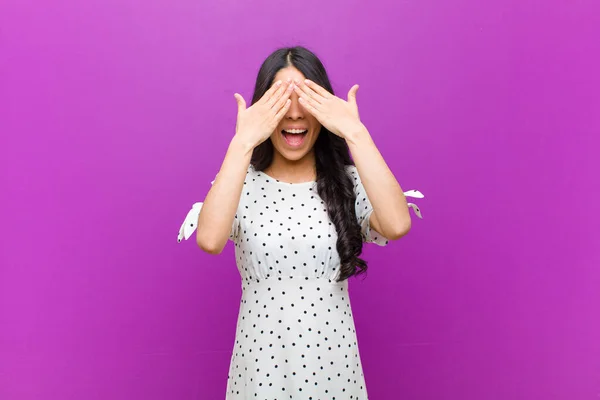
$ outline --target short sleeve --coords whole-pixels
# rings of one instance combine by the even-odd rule
[[[188,212],[179,230],[178,235],[178,242],[182,242],[183,239],[187,240],[190,238],[197,227],[199,216],[203,207],[204,202],[196,202]],[[240,208],[239,204],[230,230],[229,236],[229,240],[234,241],[237,239],[240,225],[238,216]],[[211,186],[214,182],[214,179],[211,183]]]
[[[356,196],[355,207],[357,220],[361,228],[361,234],[365,243],[374,243],[380,246],[384,246],[388,244],[389,240],[378,232],[371,228],[370,223],[370,217],[373,211],[373,208],[361,180],[357,170],[355,166],[348,166],[347,170],[354,184],[354,192]]]

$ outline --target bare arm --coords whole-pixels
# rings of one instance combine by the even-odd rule
[[[238,104],[238,111],[236,127],[236,134],[232,140],[220,169],[210,190],[206,197],[198,218],[196,237],[197,244],[203,250],[211,254],[219,254],[225,246],[229,237],[240,200],[246,173],[249,166],[253,149],[267,139],[273,132],[279,122],[288,111],[290,104],[289,97],[293,89],[291,82],[277,82],[264,94],[265,95],[248,109],[242,96],[236,93],[235,97]]]
[[[374,143],[366,127],[362,126],[359,130],[344,135],[349,147],[361,180],[373,208],[370,218],[370,224],[372,228],[390,240],[396,240],[407,234],[411,227],[411,220],[405,196],[399,184]]]
[[[236,135],[231,142],[219,172],[216,177],[215,181],[206,197],[201,211],[199,215],[198,226],[196,234],[196,240],[199,247],[206,252],[212,254],[219,254],[225,246],[229,237],[234,219],[240,199],[244,181],[251,156],[253,147],[246,145]]]
[[[402,190],[374,143],[367,129],[360,121],[356,99],[357,85],[353,85],[348,94],[348,102],[338,98],[310,80],[302,83],[298,82],[297,91],[300,103],[326,127],[333,133],[345,139],[349,147],[361,180],[373,208],[369,221],[370,226],[376,231],[391,240],[399,239],[410,230],[411,222],[406,199]]]

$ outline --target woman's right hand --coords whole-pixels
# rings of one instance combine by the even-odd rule
[[[294,84],[289,80],[286,82],[278,81],[263,95],[261,99],[248,108],[246,108],[246,102],[240,94],[235,93],[235,97],[238,105],[238,110],[236,126],[236,136],[246,144],[254,148],[266,140],[274,131],[283,117],[287,112],[291,103],[290,96],[293,91]]]

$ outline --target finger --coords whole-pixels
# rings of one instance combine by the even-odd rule
[[[354,104],[356,104],[356,94],[359,88],[359,85],[356,84],[349,90],[348,95],[348,102],[350,102]]]
[[[277,90],[265,104],[266,107],[271,108],[275,105],[286,92],[290,85],[290,82],[286,82],[281,84],[281,85]]]
[[[259,103],[263,104],[267,102],[280,87],[284,83],[280,80],[276,82],[269,88],[258,102]]]
[[[322,105],[313,99],[304,95],[300,96],[298,94],[298,98],[300,102],[304,102],[306,104],[310,106],[317,111],[320,112],[321,110]]]
[[[303,97],[299,97],[299,102],[307,111],[318,119],[318,115],[320,114],[318,109],[313,105],[314,103],[309,100],[308,100]]]
[[[299,89],[300,93],[297,90],[298,95],[303,97],[312,99],[319,103],[322,103],[325,99],[314,91],[303,82],[297,82],[295,86]]]
[[[315,92],[317,93],[324,98],[327,99],[333,96],[332,94],[322,87],[314,82],[306,78],[305,82],[307,86]]]
[[[236,93],[235,92],[234,96],[236,100],[238,107],[238,113],[240,113],[246,109],[246,103],[242,96],[240,94]]]
[[[288,98],[285,102],[282,108],[276,113],[275,118],[275,119],[278,123],[288,111],[290,107],[291,103],[291,100]]]
[[[301,89],[301,88],[296,85],[294,89],[295,92],[300,100],[301,99],[306,102],[312,105],[313,108],[317,108],[322,104],[317,101],[311,97],[310,93],[307,93]]]
[[[289,84],[285,91],[277,101],[272,108],[275,112],[277,112],[283,107],[286,102],[290,97],[292,92],[293,92],[293,84]]]

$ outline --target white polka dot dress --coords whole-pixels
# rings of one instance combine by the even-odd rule
[[[339,269],[339,258],[336,248],[337,235],[333,223],[329,220],[324,203],[318,195],[315,182],[292,184],[278,181],[250,166],[244,183],[243,190],[230,238],[235,244],[236,263],[242,278],[242,293],[235,341],[228,376],[226,400],[250,399],[271,400],[295,399],[330,400],[364,400],[368,398],[358,347],[347,282],[335,282]],[[357,218],[362,228],[363,240],[384,246],[388,240],[369,228],[369,218],[372,208],[355,167],[348,165],[347,170],[355,182]]]

